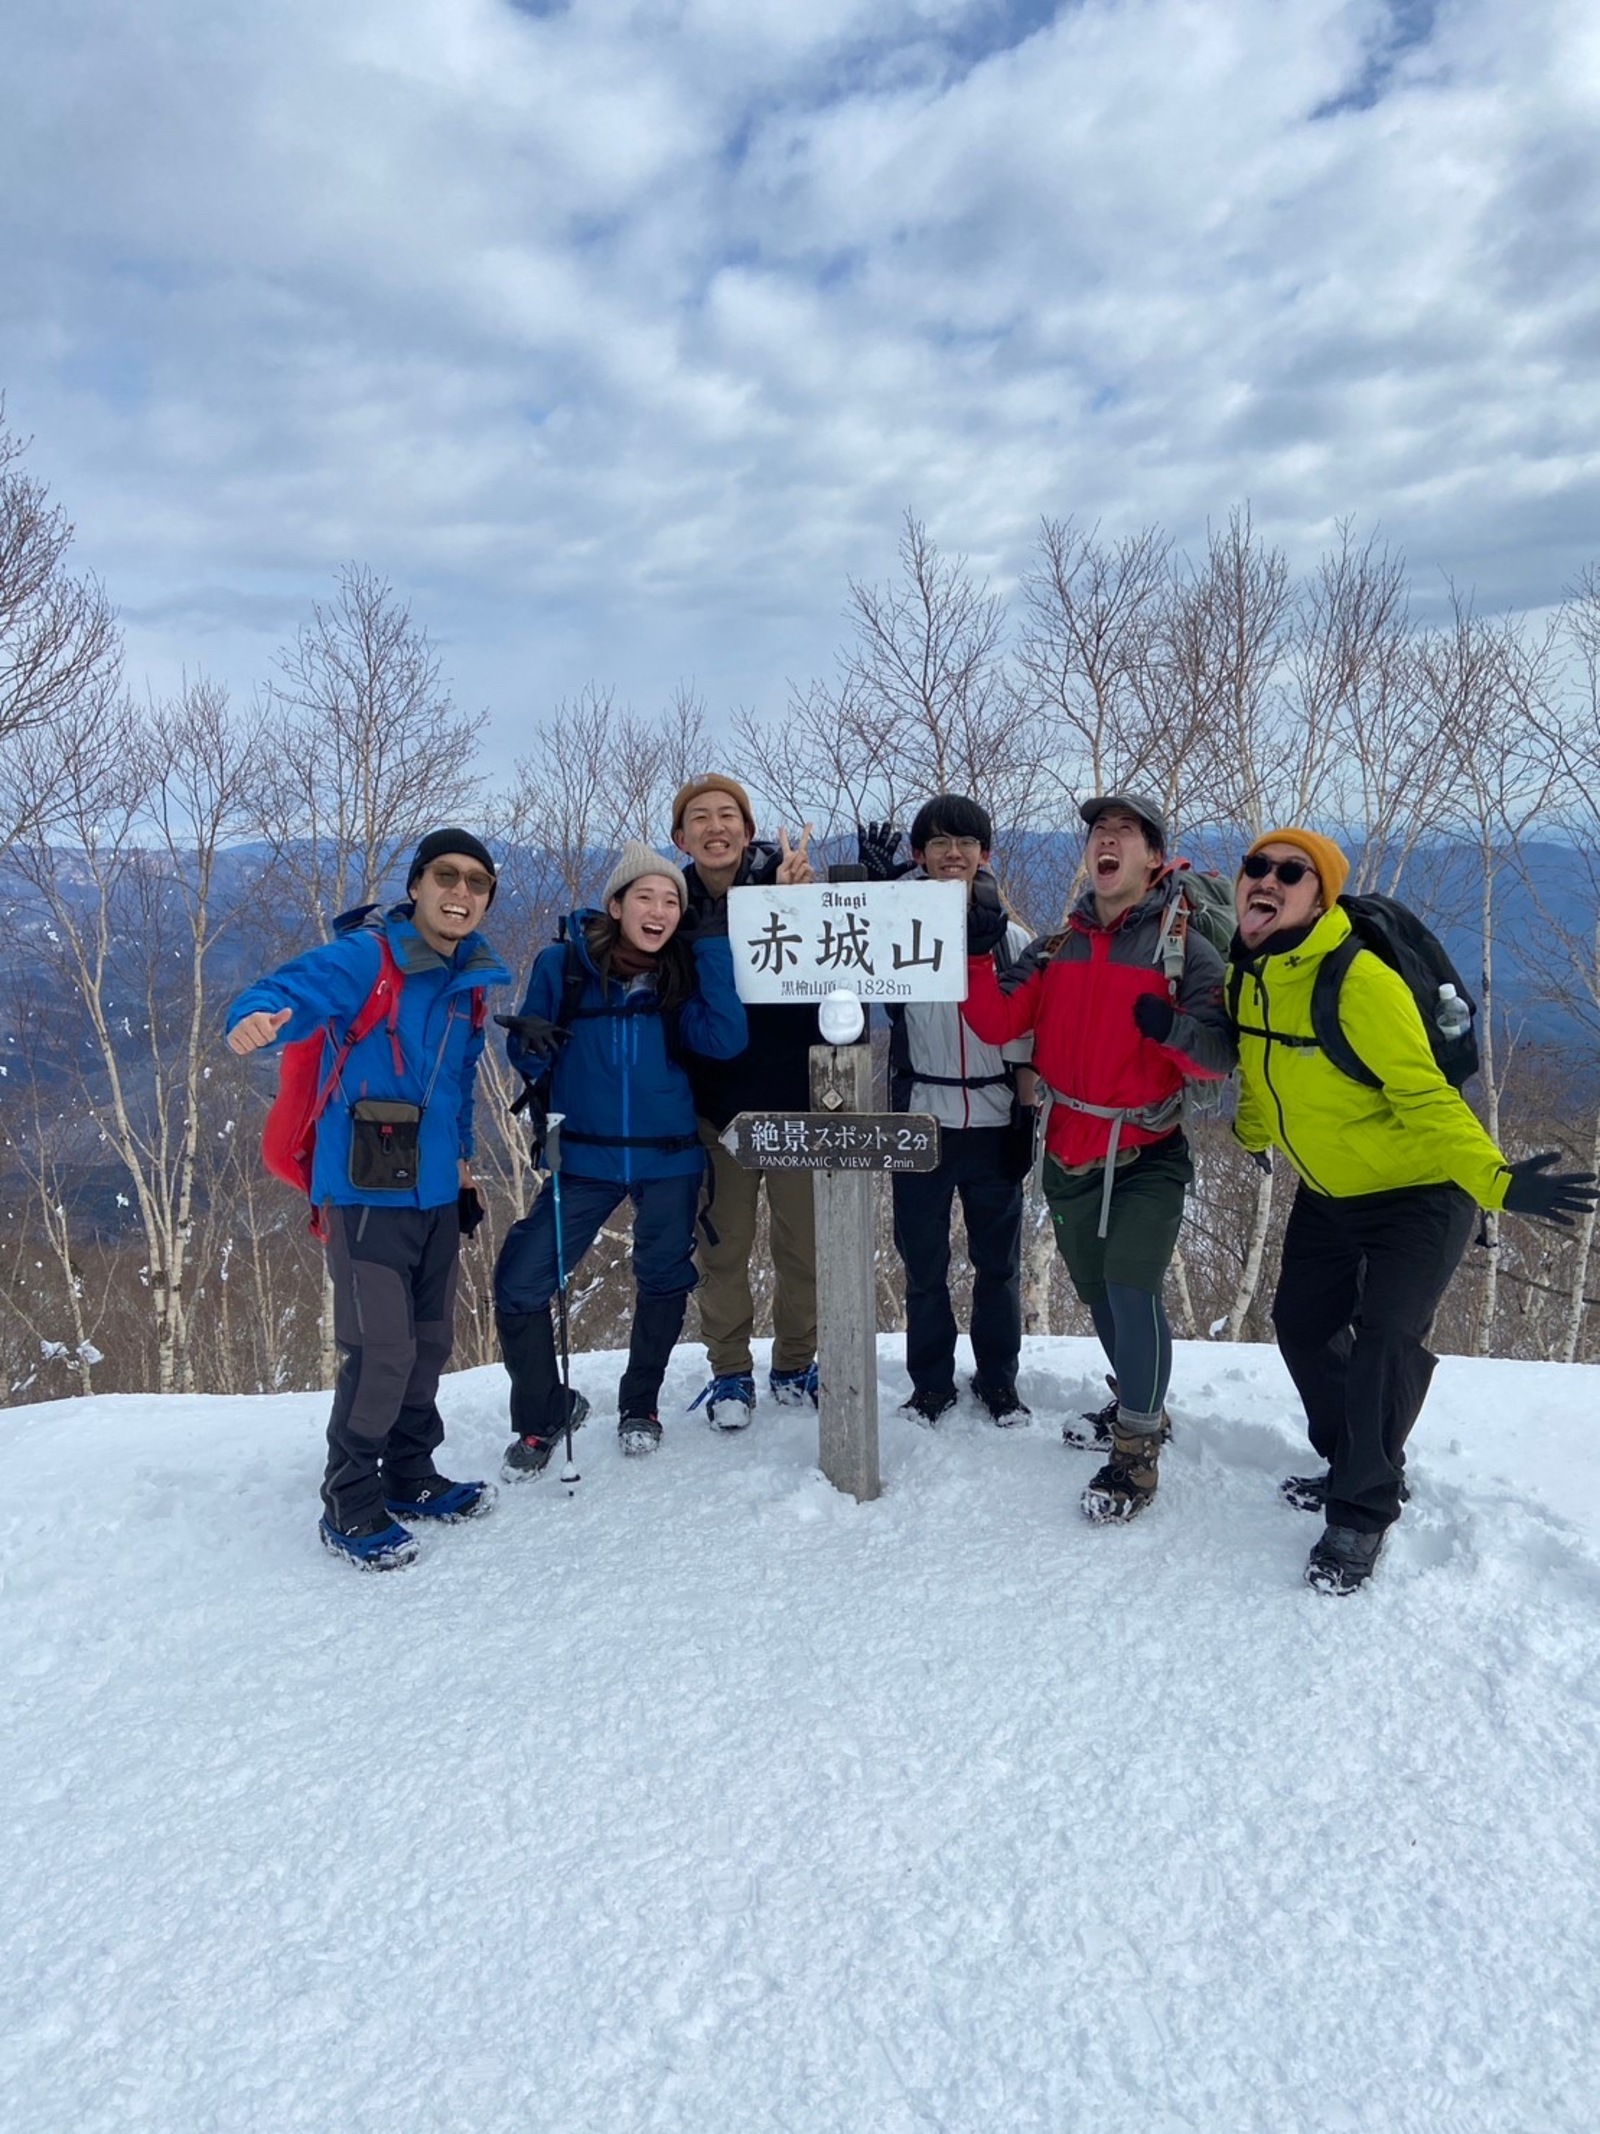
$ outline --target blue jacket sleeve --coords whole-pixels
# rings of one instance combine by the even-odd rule
[[[232,1001],[225,1018],[225,1030],[231,1031],[244,1017],[261,1010],[274,1014],[290,1008],[293,1018],[278,1035],[277,1043],[295,1042],[323,1030],[330,1021],[341,1034],[362,1008],[371,992],[381,965],[381,948],[375,936],[364,931],[317,945],[247,988]]]
[[[458,1117],[458,1155],[469,1162],[475,1151],[475,1133],[474,1110],[478,1065],[484,1048],[486,1033],[483,1028],[470,1033],[464,1056],[461,1081],[461,1100]]]
[[[563,943],[553,943],[540,953],[531,969],[527,986],[518,1010],[519,1015],[538,1015],[553,1021],[560,1007],[567,950]],[[508,1033],[507,1055],[513,1069],[528,1079],[536,1079],[548,1063],[528,1051],[513,1033]]]
[[[745,1012],[734,985],[731,949],[725,934],[695,939],[692,950],[695,960],[698,990],[684,1005],[681,1021],[682,1039],[686,1047],[709,1058],[733,1059],[744,1051],[749,1041]]]

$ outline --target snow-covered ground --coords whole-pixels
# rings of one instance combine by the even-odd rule
[[[691,2134],[1060,2134],[1591,2129],[1600,2122],[1600,1373],[1447,1360],[1413,1447],[1414,1499],[1369,1590],[1336,1602],[1299,1583],[1316,1522],[1278,1502],[1275,1479],[1306,1464],[1287,1382],[1271,1351],[1200,1345],[1180,1351],[1159,1503],[1129,1530],[1089,1529],[1075,1507],[1093,1460],[1060,1444],[1060,1417],[1101,1400],[1098,1354],[1084,1341],[1031,1341],[1021,1377],[1034,1426],[1002,1434],[964,1407],[933,1434],[900,1419],[898,1341],[884,1340],[884,1499],[858,1508],[816,1474],[814,1417],[764,1406],[746,1437],[720,1440],[679,1410],[702,1380],[700,1350],[678,1352],[659,1457],[625,1464],[606,1425],[619,1359],[576,1359],[598,1417],[579,1437],[583,1482],[507,1489],[493,1518],[430,1536],[414,1569],[361,1578],[323,1555],[314,1537],[324,1398],[69,1401],[0,1414],[6,1488],[0,1516],[0,1809],[8,1839],[0,1904],[0,2123],[9,2134],[665,2129]],[[502,1380],[487,1370],[446,1382],[450,1472],[495,1472],[504,1433]]]

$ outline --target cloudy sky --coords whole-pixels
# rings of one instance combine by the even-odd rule
[[[1404,548],[1424,603],[1451,577],[1491,608],[1544,606],[1600,548],[1600,13],[1591,0],[527,0],[523,0],[6,0],[0,180],[0,376],[9,414],[126,619],[133,677],[164,690],[187,665],[249,691],[346,559],[384,572],[430,630],[464,706],[489,706],[508,754],[524,721],[593,678],[648,709],[688,679],[711,704],[781,709],[789,684],[830,669],[849,577],[887,578],[906,509],[1004,587],[1024,564],[1040,514],[1166,528],[1190,544],[1239,501],[1302,562],[1345,516]]]

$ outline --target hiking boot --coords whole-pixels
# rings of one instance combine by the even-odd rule
[[[987,1383],[975,1374],[971,1381],[971,1391],[998,1427],[1012,1427],[1028,1421],[1032,1411],[1021,1401],[1014,1382]]]
[[[567,1424],[550,1433],[515,1437],[506,1449],[501,1469],[502,1479],[513,1483],[535,1478],[544,1471],[556,1449],[564,1442]],[[590,1404],[586,1397],[574,1389],[567,1389],[565,1396],[570,1405],[570,1429],[578,1429],[590,1411]]]
[[[619,1439],[623,1453],[629,1456],[638,1456],[654,1452],[662,1440],[662,1426],[657,1416],[652,1413],[621,1416],[618,1425]]]
[[[730,1374],[714,1377],[690,1405],[689,1412],[705,1403],[707,1424],[714,1429],[730,1432],[744,1429],[751,1423],[756,1403],[756,1393],[753,1374]]]
[[[1079,1419],[1066,1421],[1062,1427],[1062,1442],[1077,1449],[1095,1449],[1111,1442],[1119,1409],[1119,1401],[1114,1397],[1099,1411],[1084,1411]]]
[[[1132,1435],[1114,1434],[1111,1458],[1084,1489],[1080,1501],[1083,1514],[1092,1523],[1126,1522],[1138,1516],[1152,1501],[1157,1489],[1161,1437],[1159,1432]]]
[[[813,1408],[818,1404],[819,1388],[817,1363],[813,1362],[800,1370],[780,1372],[774,1370],[769,1373],[769,1387],[772,1397],[780,1406],[803,1406],[808,1399]]]
[[[1345,1596],[1358,1590],[1372,1576],[1384,1539],[1384,1530],[1370,1533],[1336,1525],[1328,1525],[1310,1553],[1304,1576],[1305,1582],[1315,1590],[1337,1596]]]
[[[1328,1472],[1312,1476],[1288,1476],[1279,1485],[1278,1493],[1291,1507],[1320,1514],[1325,1511],[1328,1483]],[[1410,1497],[1409,1489],[1402,1476],[1399,1485],[1399,1498],[1402,1503],[1408,1502]]]
[[[1062,1442],[1077,1449],[1094,1449],[1112,1442],[1120,1409],[1115,1375],[1107,1373],[1106,1382],[1114,1397],[1099,1411],[1084,1411],[1079,1421],[1070,1420],[1062,1425]],[[1161,1417],[1161,1439],[1163,1443],[1170,1441],[1172,1434],[1172,1421],[1164,1406]]]
[[[494,1484],[486,1481],[457,1482],[435,1475],[409,1481],[385,1476],[385,1510],[398,1519],[426,1519],[441,1523],[454,1523],[483,1516],[492,1510],[499,1494]]]
[[[952,1387],[945,1391],[915,1390],[901,1406],[900,1412],[911,1417],[921,1426],[931,1428],[935,1426],[940,1418],[956,1406],[957,1396]]]
[[[414,1561],[421,1549],[414,1536],[384,1512],[378,1512],[348,1529],[337,1528],[325,1515],[319,1522],[319,1536],[324,1547],[357,1569],[367,1571],[384,1571],[405,1567]]]
[[[1283,1479],[1278,1486],[1278,1494],[1292,1508],[1321,1514],[1325,1506],[1329,1473],[1325,1470],[1321,1474],[1302,1476],[1292,1475]]]

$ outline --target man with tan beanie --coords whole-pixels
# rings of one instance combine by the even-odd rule
[[[710,1176],[697,1251],[701,1331],[709,1353],[711,1380],[698,1399],[713,1429],[740,1430],[752,1421],[756,1400],[752,1342],[755,1313],[750,1267],[761,1191],[766,1192],[773,1285],[774,1337],[768,1385],[778,1404],[796,1405],[817,1399],[814,1204],[812,1177],[805,1171],[747,1171],[730,1156],[718,1137],[740,1110],[809,1110],[809,1052],[817,1037],[816,1010],[809,1004],[759,1004],[746,1008],[749,1044],[733,1059],[689,1061],[702,1140],[709,1154]],[[727,893],[734,886],[806,883],[815,877],[807,852],[809,824],[792,850],[782,828],[776,845],[756,840],[753,812],[744,787],[727,775],[708,774],[686,782],[673,801],[671,840],[686,857],[684,875],[690,911],[701,921],[725,914]]]
[[[1323,1047],[1313,1017],[1313,991],[1321,966],[1350,942],[1353,921],[1339,902],[1349,865],[1331,838],[1293,825],[1257,838],[1240,865],[1229,1003],[1238,1028],[1240,1099],[1234,1132],[1262,1161],[1273,1146],[1285,1154],[1299,1180],[1285,1235],[1272,1317],[1278,1345],[1304,1406],[1312,1448],[1328,1463],[1325,1474],[1291,1477],[1281,1486],[1289,1503],[1322,1513],[1327,1524],[1307,1563],[1306,1582],[1325,1593],[1349,1594],[1371,1577],[1387,1528],[1401,1515],[1405,1442],[1420,1412],[1436,1361],[1426,1344],[1436,1310],[1482,1208],[1539,1217],[1565,1227],[1595,1203],[1592,1173],[1552,1174],[1553,1152],[1508,1164],[1438,1064],[1411,988],[1400,972],[1365,947],[1347,961],[1337,993],[1337,1025],[1367,1077],[1359,1081]]]

